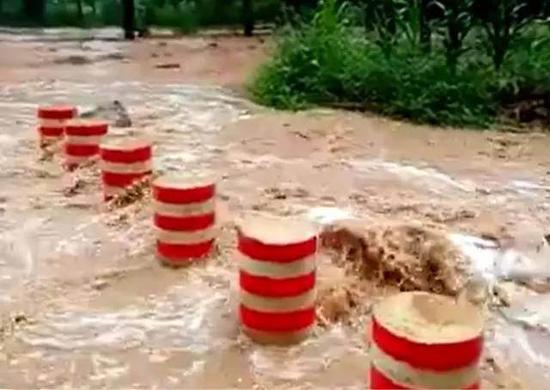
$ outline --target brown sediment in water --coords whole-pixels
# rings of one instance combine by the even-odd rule
[[[438,289],[420,271],[427,266],[415,258],[426,250],[389,250],[389,241],[412,240],[411,232],[397,232],[400,227],[386,224],[388,219],[395,221],[420,220],[447,233],[460,232],[502,238],[502,226],[513,236],[521,229],[513,224],[524,217],[530,224],[535,211],[542,228],[548,225],[547,201],[549,136],[499,134],[498,143],[490,140],[496,133],[431,128],[343,112],[265,112],[228,100],[225,92],[183,84],[239,85],[259,59],[263,44],[255,50],[246,49],[254,41],[237,38],[220,40],[217,48],[208,47],[204,38],[182,38],[161,49],[156,41],[98,43],[97,50],[123,50],[129,61],[99,62],[89,66],[54,65],[52,59],[73,50],[85,51],[75,43],[3,42],[8,54],[1,61],[0,79],[10,83],[2,90],[5,132],[0,138],[3,148],[2,222],[39,221],[41,226],[24,235],[21,244],[65,242],[62,248],[33,251],[31,274],[26,275],[24,252],[0,264],[2,275],[14,277],[6,285],[14,290],[10,301],[0,312],[23,313],[37,323],[31,327],[23,321],[4,337],[0,354],[1,383],[10,388],[112,387],[209,388],[251,388],[258,382],[265,388],[363,388],[369,361],[362,343],[371,304],[400,289]],[[168,271],[154,261],[154,235],[147,198],[107,211],[101,196],[98,168],[76,170],[75,174],[87,184],[68,199],[63,194],[58,180],[66,177],[57,164],[63,154],[48,156],[53,162],[26,166],[37,157],[33,107],[61,94],[82,105],[96,105],[102,98],[122,96],[138,129],[113,129],[110,138],[151,134],[160,169],[213,168],[223,172],[219,200],[227,210],[219,214],[221,222],[218,250],[208,261],[185,270]],[[233,347],[240,334],[235,312],[229,309],[236,286],[234,216],[250,209],[288,216],[318,205],[352,208],[354,214],[367,220],[377,239],[357,235],[346,250],[327,246],[319,252],[317,313],[320,325],[306,342],[292,348]],[[522,371],[513,356],[521,348],[512,341],[504,346],[488,346],[482,366],[483,388],[521,388],[508,378],[514,369]],[[186,65],[176,72],[155,69],[158,59],[150,60],[151,52],[172,54],[172,60]],[[371,250],[384,249],[384,256],[368,265],[383,271],[370,272],[359,252],[366,243]],[[120,352],[117,348],[131,339],[135,332],[143,332],[145,343]],[[541,185],[541,189],[517,189],[512,185],[517,178]],[[148,360],[149,347],[169,359],[163,362]],[[154,328],[149,328],[150,320],[166,313]],[[250,119],[236,120],[245,106]],[[15,223],[1,227],[8,238]],[[34,50],[54,45],[58,52]],[[401,259],[396,266],[390,259],[391,252]],[[18,149],[9,145],[10,138],[19,140]],[[212,348],[204,353],[196,351],[206,345]],[[130,308],[139,317],[126,317]],[[97,344],[110,336],[110,345]],[[377,276],[386,269],[387,280]],[[111,269],[121,277],[108,277]],[[385,230],[391,230],[390,237],[382,237]],[[66,349],[51,348],[51,342]],[[81,78],[88,71],[92,78]],[[6,282],[0,278],[3,292]],[[537,365],[525,359],[525,365]]]
[[[333,286],[326,288],[322,288],[318,290],[317,299],[317,315],[318,323],[322,326],[328,326],[329,324],[339,322],[352,325],[352,315],[361,303],[362,297],[362,292],[357,285],[351,284],[349,285],[343,285]]]
[[[403,225],[364,226],[351,223],[341,223],[327,228],[321,235],[322,245],[333,252],[335,261],[346,268],[347,272],[356,275],[359,279],[374,282],[381,287],[394,287],[401,291],[418,290],[456,296],[466,279],[461,255],[445,237],[441,232],[421,226]]]

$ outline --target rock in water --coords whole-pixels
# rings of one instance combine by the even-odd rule
[[[118,100],[113,101],[105,104],[101,104],[89,110],[82,112],[80,115],[81,118],[93,118],[105,120],[109,121],[110,125],[116,127],[132,127],[132,122],[125,106]]]

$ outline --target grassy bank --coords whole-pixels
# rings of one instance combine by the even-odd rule
[[[431,26],[429,47],[422,38],[418,12],[412,8],[402,7],[391,32],[382,24],[366,28],[353,5],[332,0],[325,0],[311,21],[282,31],[273,58],[260,68],[250,85],[251,94],[260,104],[287,109],[298,109],[314,105],[333,106],[369,110],[422,123],[485,128],[503,121],[549,125],[550,79],[550,30],[546,22],[526,17],[506,43],[497,34],[507,34],[511,31],[493,31],[500,21],[478,21],[464,14],[451,20],[439,20],[437,26]],[[457,43],[454,27],[459,23]]]

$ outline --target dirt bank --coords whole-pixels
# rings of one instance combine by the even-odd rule
[[[265,37],[248,38],[238,37],[197,36],[191,37],[137,40],[131,43],[120,41],[107,40],[71,39],[56,41],[50,39],[46,40],[40,35],[24,40],[14,38],[12,34],[3,34],[2,59],[0,63],[0,81],[5,82],[56,79],[79,81],[109,82],[113,80],[124,81],[139,80],[153,82],[172,82],[216,85],[240,88],[257,66],[265,59],[268,48]]]

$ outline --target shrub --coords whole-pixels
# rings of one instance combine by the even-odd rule
[[[57,5],[51,5],[47,8],[46,15],[46,20],[48,25],[53,26],[70,26],[74,27],[82,25],[82,21],[77,15],[75,7],[67,7],[63,4]]]
[[[465,41],[471,25],[455,27],[457,22],[463,23],[463,11],[445,15],[447,26],[460,29],[466,34],[452,38],[455,30],[443,29],[444,35],[435,43],[432,52],[424,51],[416,28],[409,28],[407,35],[397,32],[388,45],[380,45],[381,36],[378,30],[371,36],[349,22],[355,18],[349,15],[350,9],[334,0],[326,0],[311,21],[295,27],[286,27],[279,37],[274,55],[254,76],[249,86],[253,98],[262,104],[287,109],[298,109],[314,105],[322,105],[366,109],[419,122],[457,126],[488,127],[497,120],[500,108],[510,91],[518,91],[528,85],[546,85],[550,82],[548,56],[550,48],[542,49],[548,43],[548,33],[538,29],[536,40],[533,36],[516,40],[510,54],[498,72],[491,64],[491,59],[482,47],[471,43],[483,34],[474,34]],[[407,23],[402,19],[397,25]]]
[[[176,5],[166,4],[159,8],[154,8],[151,23],[152,24],[163,27],[174,27],[184,33],[194,32],[197,27],[197,19],[195,15],[196,10],[194,1],[183,1]]]
[[[120,25],[122,18],[122,11],[119,2],[116,0],[103,0],[100,4],[100,16],[101,22],[105,25]]]
[[[489,124],[494,110],[489,103],[489,98],[483,80],[486,75],[472,69],[460,69],[455,75],[448,69],[443,56],[426,55],[405,44],[398,46],[388,58],[383,48],[363,37],[347,23],[345,6],[338,7],[334,1],[328,1],[310,24],[284,33],[273,59],[261,68],[251,84],[251,90],[254,97],[261,103],[281,108],[302,108],[312,104],[323,104],[342,106],[359,106],[384,113],[430,123],[463,124],[482,126]]]

